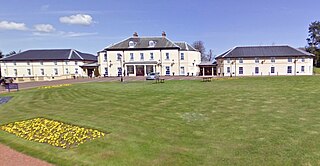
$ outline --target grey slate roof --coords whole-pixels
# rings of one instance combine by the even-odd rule
[[[231,49],[224,53],[216,57],[217,58],[227,58],[250,57],[286,57],[291,56],[289,57],[302,56],[314,56],[314,55],[305,51],[291,47],[292,46],[245,46],[241,47],[236,47],[232,49]]]
[[[175,44],[179,46],[181,49],[181,51],[197,51],[197,50],[187,43],[185,42],[175,42]]]
[[[28,61],[47,60],[77,60],[82,61],[80,60],[89,61],[97,61],[97,56],[91,54],[83,53],[73,49],[49,49],[45,50],[29,50],[13,55],[0,59],[2,61]]]

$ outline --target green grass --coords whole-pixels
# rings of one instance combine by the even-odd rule
[[[92,141],[68,150],[53,147],[49,145],[27,141],[0,130],[0,142],[10,146],[17,150],[58,165],[222,165],[318,165],[320,161],[320,102],[319,98],[320,90],[320,76],[298,76],[296,77],[265,77],[245,78],[230,80],[216,80],[206,83],[198,81],[167,81],[163,84],[151,84],[153,82],[103,83],[78,84],[68,87],[45,89],[32,89],[4,95],[14,95],[13,99],[7,104],[0,106],[0,125],[15,121],[41,117],[96,129],[106,132],[111,132],[106,137]]]
[[[318,67],[314,67],[313,69],[315,74],[320,74],[320,68]]]

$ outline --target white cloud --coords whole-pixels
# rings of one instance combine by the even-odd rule
[[[7,21],[0,21],[0,31],[1,29],[4,30],[19,30],[23,31],[28,29],[24,23],[9,22]]]
[[[55,29],[52,25],[48,24],[36,24],[38,25],[34,25],[35,30],[39,32],[44,32],[49,33],[55,31]]]
[[[90,15],[84,14],[76,14],[78,15],[73,15],[69,16],[61,17],[59,19],[61,23],[69,24],[86,25],[91,25],[93,23],[93,19]]]
[[[71,32],[57,31],[59,32],[49,33],[37,32],[33,32],[34,37],[35,36],[44,37],[67,37],[71,38],[76,37],[91,36],[99,34],[95,32]]]

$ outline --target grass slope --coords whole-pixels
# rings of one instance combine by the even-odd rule
[[[36,117],[43,117],[100,130],[106,132],[111,132],[108,136],[81,145],[77,148],[66,150],[53,147],[49,145],[27,141],[0,130],[0,142],[8,145],[18,150],[58,165],[222,165],[316,165],[320,163],[320,144],[319,140],[320,132],[320,102],[319,98],[320,90],[320,77],[315,76],[305,77],[267,77],[245,78],[230,80],[216,80],[206,83],[198,81],[167,81],[163,84],[153,84],[149,82],[111,83],[101,83],[79,84],[67,87],[48,89],[35,89],[6,94],[15,96],[10,102],[0,107],[0,125],[15,121],[28,119]]]

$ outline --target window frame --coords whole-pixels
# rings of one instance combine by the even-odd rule
[[[184,53],[180,53],[180,60],[185,60],[185,58]]]
[[[255,69],[255,74],[259,74],[260,70],[259,71],[259,67],[256,66]]]

